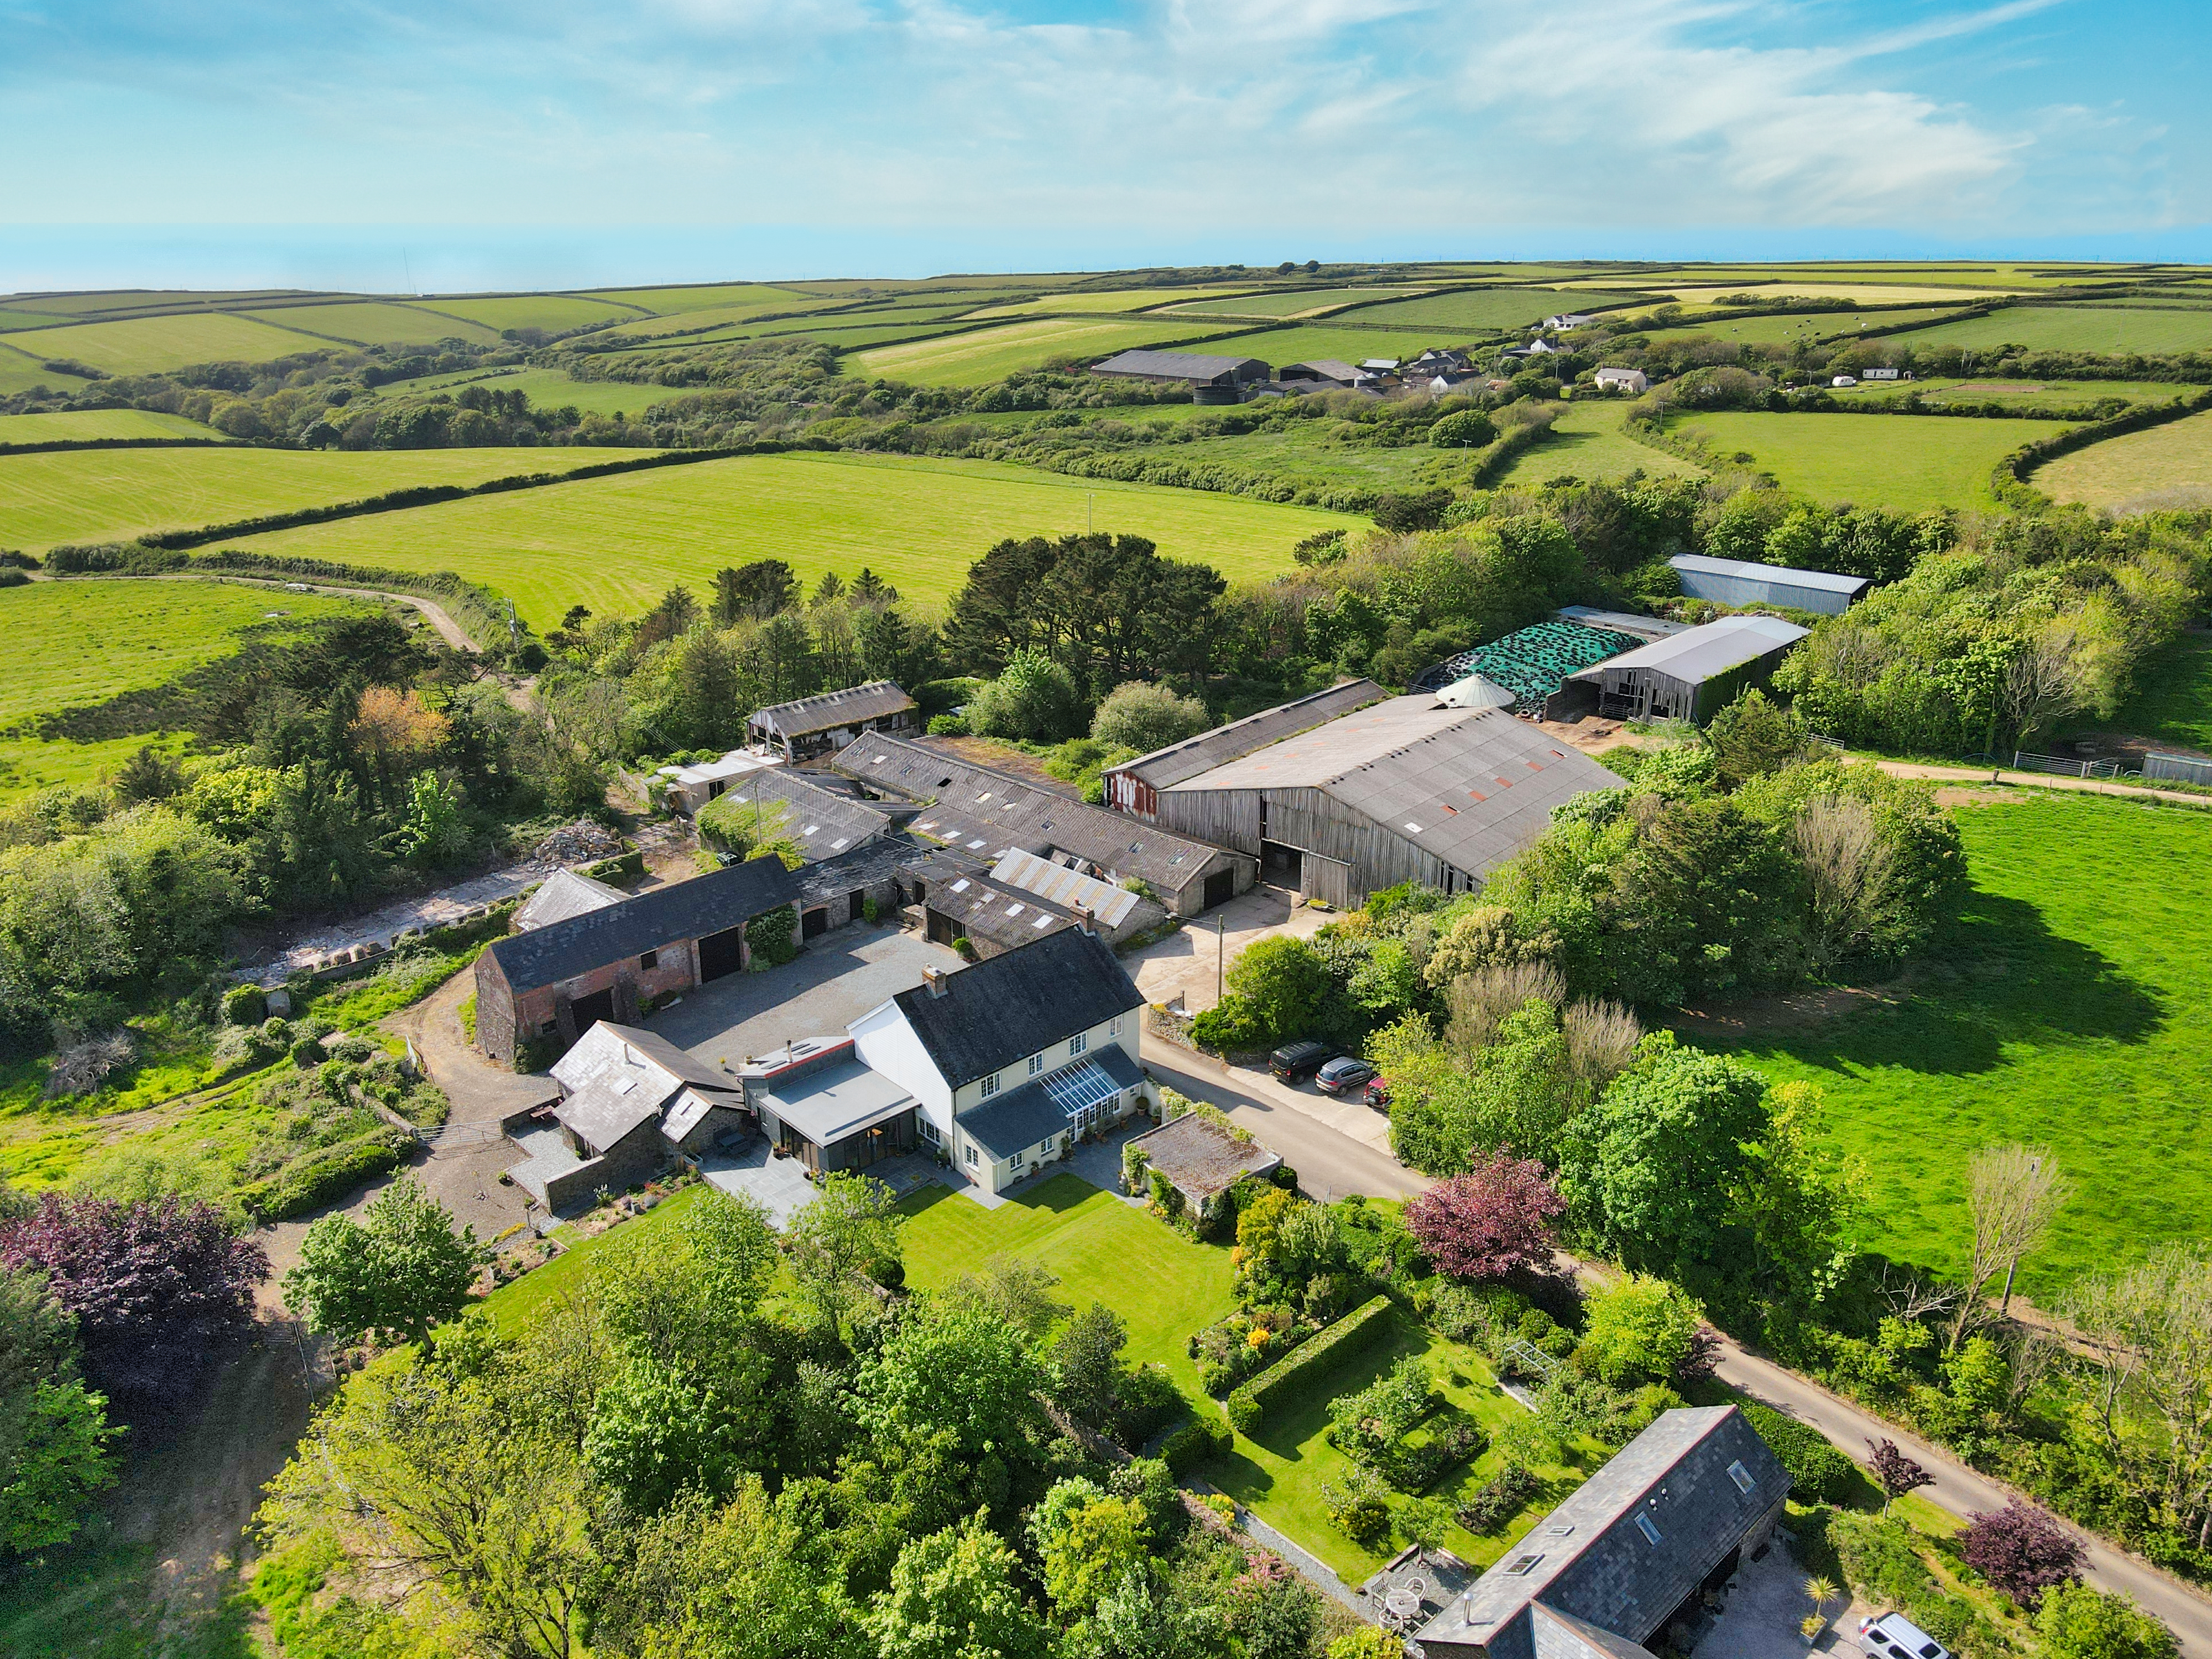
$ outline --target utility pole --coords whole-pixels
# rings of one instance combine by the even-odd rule
[[[1091,492],[1086,492],[1086,536],[1094,532],[1093,512],[1095,495]]]
[[[1217,935],[1217,1005],[1222,997],[1224,975],[1224,963],[1225,946],[1223,918],[1217,915],[1216,925]]]

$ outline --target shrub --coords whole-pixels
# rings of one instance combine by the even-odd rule
[[[1165,685],[1134,681],[1117,685],[1101,702],[1092,720],[1091,736],[1097,742],[1125,747],[1143,754],[1176,744],[1209,729],[1213,722],[1203,702],[1194,697],[1179,696]]]
[[[1542,1489],[1542,1481],[1529,1468],[1516,1462],[1509,1462],[1474,1493],[1458,1512],[1459,1520],[1469,1531],[1480,1534],[1497,1531],[1512,1520]]]
[[[796,958],[799,948],[793,937],[798,924],[795,907],[787,904],[753,918],[746,924],[745,939],[755,966],[780,966]]]
[[[1461,1279],[1497,1279],[1520,1268],[1543,1269],[1550,1264],[1553,1241],[1553,1220],[1566,1207],[1538,1162],[1501,1152],[1480,1159],[1469,1173],[1452,1177],[1416,1198],[1405,1210],[1406,1224],[1439,1271]]]
[[[1213,1008],[1204,1011],[1194,1018],[1190,1035],[1200,1046],[1222,1053],[1248,1052],[1266,1048],[1270,1039],[1268,1029],[1256,1009],[1249,1000],[1232,993],[1225,994]]]
[[[1443,416],[1430,428],[1430,440],[1432,447],[1450,448],[1474,448],[1486,447],[1496,439],[1496,427],[1487,415],[1478,410],[1465,410]]]
[[[1189,1423],[1166,1439],[1160,1454],[1170,1470],[1178,1475],[1186,1474],[1203,1464],[1227,1453],[1233,1448],[1233,1437],[1229,1423],[1201,1408]]]
[[[1975,1515],[1960,1540],[1962,1559],[1994,1585],[2031,1610],[2038,1607],[2047,1591],[2078,1577],[2084,1551],[2071,1533],[2042,1511],[2014,1499],[1998,1510]]]
[[[1329,1327],[1324,1332],[1232,1393],[1229,1404],[1231,1419],[1242,1431],[1249,1431],[1238,1419],[1240,1396],[1249,1402],[1249,1419],[1256,1425],[1273,1396],[1312,1368],[1351,1351],[1353,1346],[1381,1334],[1380,1322],[1392,1306],[1388,1297],[1377,1296]]]
[[[932,736],[964,736],[969,733],[969,722],[965,717],[953,713],[933,716],[928,722],[927,732]]]
[[[1677,1286],[1657,1278],[1632,1274],[1595,1296],[1589,1304],[1585,1334],[1577,1356],[1589,1370],[1615,1387],[1668,1379],[1691,1353],[1701,1316],[1698,1304]]]
[[[1376,1475],[1355,1463],[1340,1483],[1324,1484],[1320,1492],[1335,1525],[1354,1541],[1372,1547],[1388,1535],[1390,1522],[1387,1489]]]
[[[257,1221],[266,1223],[287,1218],[319,1206],[362,1182],[390,1171],[413,1152],[414,1137],[397,1127],[381,1127],[366,1133],[321,1148],[263,1180],[245,1183],[235,1191],[236,1201]]]
[[[1246,1390],[1239,1389],[1231,1392],[1224,1405],[1230,1424],[1237,1432],[1250,1436],[1258,1426],[1263,1413],[1260,1403]]]
[[[2172,1659],[2178,1650],[2174,1635],[2156,1619],[2140,1611],[2128,1597],[2104,1593],[2085,1584],[2073,1583],[2056,1587],[2045,1595],[2034,1620],[2037,1632],[2044,1639],[2046,1659]]]
[[[1486,1346],[1490,1327],[1488,1316],[1482,1301],[1471,1288],[1455,1284],[1444,1284],[1437,1290],[1428,1310],[1429,1322],[1442,1334],[1452,1341]]]
[[[1855,1464],[1818,1431],[1759,1403],[1746,1401],[1738,1408],[1792,1477],[1792,1495],[1802,1502],[1841,1504],[1850,1500],[1859,1480]]]
[[[245,983],[232,987],[222,996],[221,1006],[222,1017],[226,1024],[234,1026],[258,1025],[267,1016],[265,994],[258,984]]]

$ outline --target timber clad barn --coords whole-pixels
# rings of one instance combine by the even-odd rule
[[[1390,698],[1311,724],[1310,716],[1330,698],[1353,704],[1376,688],[1357,681],[1128,763],[1109,775],[1109,799],[1130,799],[1139,817],[1149,801],[1152,822],[1259,857],[1268,878],[1343,908],[1358,905],[1371,891],[1411,880],[1450,892],[1477,890],[1490,870],[1525,847],[1547,827],[1552,809],[1580,793],[1621,787],[1624,781],[1570,746],[1495,707],[1459,708],[1433,692]],[[1194,755],[1210,763],[1188,773]]]
[[[743,969],[750,959],[744,933],[750,920],[796,901],[799,883],[772,854],[495,941],[478,956],[475,965],[477,1045],[491,1058],[512,1061],[520,1043],[539,1040],[564,1050],[598,1020],[635,1024],[644,1003]]]
[[[890,681],[879,681],[759,709],[750,717],[747,726],[763,745],[781,747],[787,759],[825,753],[844,744],[862,732],[879,730],[904,731],[913,727],[914,700]]]

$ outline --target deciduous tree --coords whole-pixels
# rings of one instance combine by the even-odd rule
[[[1869,1469],[1884,1493],[1883,1516],[1887,1516],[1890,1505],[1896,1498],[1932,1483],[1934,1477],[1888,1439],[1868,1440],[1869,1450]]]
[[[2083,1558],[2083,1549],[2074,1535],[2043,1511],[2015,1500],[1998,1510],[1974,1515],[1960,1539],[1961,1553],[1967,1564],[2021,1604],[2034,1608],[2049,1589],[2077,1579]]]
[[[908,1542],[900,1551],[888,1591],[879,1597],[867,1623],[882,1659],[1048,1659],[1054,1648],[1051,1630],[1020,1592],[1014,1553],[985,1525],[981,1516],[974,1516],[959,1525]]]
[[[476,1274],[489,1258],[470,1227],[456,1227],[453,1215],[410,1176],[402,1176],[367,1206],[360,1223],[343,1214],[326,1215],[311,1226],[301,1245],[301,1263],[284,1276],[283,1292],[287,1306],[305,1316],[308,1326],[343,1346],[368,1338],[388,1342],[423,1340],[431,1326],[453,1316],[464,1304]]]
[[[1548,1267],[1554,1246],[1553,1221],[1566,1207],[1540,1163],[1501,1152],[1478,1158],[1470,1172],[1443,1182],[1411,1201],[1405,1210],[1405,1222],[1438,1271],[1463,1280],[1498,1279],[1519,1270]]]

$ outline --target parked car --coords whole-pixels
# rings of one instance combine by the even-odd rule
[[[1858,1626],[1858,1642],[1863,1651],[1886,1659],[1953,1659],[1950,1651],[1899,1613],[1890,1611],[1863,1620]]]
[[[1322,1091],[1334,1094],[1345,1094],[1362,1087],[1376,1076],[1375,1067],[1352,1056],[1340,1056],[1322,1066],[1316,1075],[1316,1082]]]
[[[1364,1093],[1364,1102],[1370,1109],[1388,1112],[1390,1103],[1389,1091],[1386,1083],[1378,1077],[1368,1084]]]
[[[1301,1042],[1285,1045],[1273,1051],[1269,1056],[1269,1070],[1279,1079],[1293,1083],[1315,1073],[1330,1059],[1334,1051],[1328,1045],[1317,1042]]]

